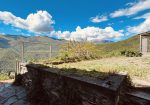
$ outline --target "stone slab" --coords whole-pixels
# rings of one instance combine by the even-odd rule
[[[136,92],[128,93],[131,95],[135,97],[136,97],[146,100],[150,101],[150,93],[147,93],[139,91],[134,91]]]
[[[4,101],[3,105],[10,105],[16,102],[17,101],[17,97],[14,96],[10,98],[5,102]]]
[[[20,86],[14,86],[10,84],[6,83],[4,83],[0,85],[0,91],[1,89],[0,94],[0,105],[29,105],[29,104],[26,100],[26,92],[24,88]]]
[[[13,105],[27,105],[27,102],[26,101],[22,99],[23,100],[20,100],[12,104]]]

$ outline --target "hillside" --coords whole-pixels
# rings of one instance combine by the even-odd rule
[[[135,51],[139,51],[139,42],[140,44],[139,40],[139,36],[135,35],[137,36],[134,36],[125,40],[117,42],[115,42],[104,44],[99,44],[98,47],[99,53],[103,55],[108,55],[106,54],[111,55],[119,55],[117,54],[121,52],[119,51],[128,50]]]
[[[62,40],[58,40],[54,39],[44,36],[33,36],[29,37],[17,35],[0,35],[0,71],[14,71],[15,67],[16,58],[17,60],[21,60],[21,55],[22,47],[20,42],[22,41],[27,43],[24,44],[24,60],[26,61],[30,61],[34,59],[44,58],[48,58],[50,54],[48,53],[50,52],[42,53],[43,52],[39,53],[37,52],[44,51],[49,51],[50,47],[50,45],[51,43],[54,53],[52,53],[52,57],[53,56],[57,55],[58,49],[59,51],[60,45],[61,45],[66,41]],[[49,43],[45,45],[41,44],[32,44],[28,42],[34,42],[45,43]],[[28,51],[35,51],[35,53],[28,53]]]
[[[14,35],[0,35],[0,48],[6,48],[13,47],[19,44],[17,43],[21,41],[26,42],[38,42],[45,43],[49,43],[53,45],[60,44],[64,42],[64,40],[58,40],[45,36],[28,36]]]
[[[21,41],[28,42],[35,42],[46,43],[50,43],[52,46],[53,52],[57,52],[62,44],[66,42],[65,40],[58,40],[47,37],[41,36],[32,36],[28,37],[16,35],[0,35],[0,51],[1,55],[0,58],[3,58],[8,56],[7,54],[11,52],[12,53],[21,53],[21,46],[19,42]],[[139,38],[138,36],[134,36],[130,38],[122,41],[109,43],[97,44],[98,54],[104,56],[113,56],[117,55],[123,50],[127,50],[138,51],[139,49]],[[29,43],[25,43],[25,51],[43,51],[49,50],[49,45],[33,44]],[[34,55],[32,54],[28,55],[27,59],[28,58]],[[7,47],[7,53],[4,53],[4,50],[5,52]],[[14,57],[11,58],[14,59]],[[13,54],[8,54],[11,55]],[[10,57],[9,58],[10,60]]]

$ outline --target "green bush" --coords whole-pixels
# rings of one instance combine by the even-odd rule
[[[131,51],[123,50],[122,52],[121,50],[121,55],[128,57],[141,57],[142,55],[142,53],[135,51]]]
[[[88,42],[80,42],[74,41],[70,41],[68,42],[63,45],[62,44],[62,48],[59,55],[59,58],[61,58],[61,60],[67,63],[70,62],[74,62],[84,60],[86,60],[98,58],[98,51],[95,44]]]
[[[11,78],[6,74],[4,74],[0,73],[0,80],[9,80]]]

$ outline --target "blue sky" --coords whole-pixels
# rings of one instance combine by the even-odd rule
[[[0,7],[0,33],[3,34],[26,35],[46,35],[52,37],[58,38],[62,38],[68,40],[72,39],[75,40],[83,40],[85,39],[91,41],[96,41],[109,40],[118,41],[132,36],[141,32],[150,31],[150,0],[93,0],[44,0],[46,1],[40,0],[1,0]]]

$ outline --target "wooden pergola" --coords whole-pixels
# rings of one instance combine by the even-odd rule
[[[139,34],[140,38],[140,52],[144,54],[145,53],[146,53],[150,52],[150,31],[146,32]]]

